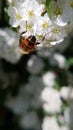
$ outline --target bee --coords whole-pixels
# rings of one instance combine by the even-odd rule
[[[37,41],[35,35],[30,35],[30,36],[26,38],[25,36],[21,36],[25,33],[27,32],[22,32],[20,35],[19,44],[19,48],[21,53],[24,54],[30,54],[28,53],[32,52],[36,50],[36,46],[41,43],[37,42],[35,41]]]

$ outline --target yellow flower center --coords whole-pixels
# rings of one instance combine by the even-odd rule
[[[38,35],[38,39],[40,40],[44,37],[42,35]]]
[[[28,11],[28,15],[30,19],[31,18],[34,17],[34,13],[32,9],[31,11]]]
[[[62,13],[62,9],[58,7],[56,8],[55,8],[54,12],[56,16],[63,14]]]
[[[20,14],[17,14],[16,17],[16,19],[20,20],[22,17]]]
[[[46,22],[45,21],[42,25],[43,30],[44,29],[48,28],[48,23]]]
[[[26,24],[26,29],[29,30],[32,28],[32,25],[28,24],[27,26]]]
[[[60,32],[60,30],[56,28],[51,31],[56,34]]]

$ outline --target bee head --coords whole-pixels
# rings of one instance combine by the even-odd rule
[[[27,38],[31,41],[29,42],[36,43],[36,37],[33,35],[32,35]]]

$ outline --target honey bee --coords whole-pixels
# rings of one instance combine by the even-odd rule
[[[32,52],[36,50],[36,46],[41,43],[37,42],[36,41],[36,37],[34,35],[30,35],[30,36],[26,38],[25,36],[21,36],[25,33],[27,32],[22,32],[20,35],[19,44],[19,48],[21,53],[24,54],[30,54],[28,53]]]

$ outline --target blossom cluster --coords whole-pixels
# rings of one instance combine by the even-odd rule
[[[24,31],[26,32],[25,35],[27,37],[31,35],[35,35],[37,39],[40,43],[38,46],[45,46],[49,47],[50,45],[54,45],[63,41],[65,37],[67,37],[69,33],[72,29],[73,21],[73,0],[58,0],[56,1],[52,0],[50,4],[50,15],[48,14],[46,10],[45,1],[41,0],[40,1],[36,0],[8,0],[9,4],[8,10],[8,14],[10,17],[10,22],[11,26],[17,28],[19,33],[22,33]]]
[[[55,66],[61,70],[62,70],[66,69],[65,62],[66,62],[66,58],[61,54],[60,54],[57,52],[55,52],[52,57],[53,61],[53,63],[51,62],[49,54],[43,59],[40,55],[31,55],[27,62],[26,60],[27,65],[22,67],[22,70],[26,75],[25,68],[28,73],[29,73],[29,77],[26,79],[28,80],[26,83],[20,84],[19,88],[18,93],[16,96],[12,96],[11,94],[8,95],[4,105],[9,109],[15,114],[20,116],[19,123],[20,127],[24,129],[30,129],[41,130],[39,129],[45,130],[49,130],[47,129],[54,130],[52,129],[61,130],[68,130],[68,123],[70,123],[69,115],[70,109],[66,107],[63,113],[62,109],[63,101],[62,102],[61,97],[67,103],[71,95],[72,98],[71,92],[70,94],[71,88],[71,86],[57,86],[61,89],[60,90],[56,89],[55,86],[56,82],[59,77],[58,72],[55,70],[48,68],[48,70],[47,71],[43,69],[47,67],[44,59],[47,59],[47,57],[49,58],[47,61],[48,66],[50,65]],[[7,78],[9,82],[11,78],[12,80],[14,85],[16,80],[18,82],[19,78],[18,79],[18,80],[16,79],[17,75],[18,74],[13,72],[11,75],[10,73],[8,78],[6,75],[6,79]],[[40,113],[41,113],[43,109],[44,116],[42,120],[42,125],[41,123],[37,113],[35,110],[39,110],[41,109]],[[23,77],[23,78],[25,82],[26,76]],[[60,127],[58,123],[58,121],[61,125]],[[13,74],[13,79],[10,77],[12,77]],[[21,78],[21,73],[20,76]],[[13,80],[14,78],[15,80]],[[15,87],[17,87],[16,85]],[[32,121],[31,119],[32,117]],[[44,53],[43,54],[44,56]],[[14,58],[14,55],[13,56]],[[4,79],[4,76],[3,77]]]
[[[3,77],[1,73],[1,77],[3,78],[4,83],[3,88],[6,88],[6,86],[11,85],[12,88],[9,88],[10,90],[18,88],[18,93],[16,96],[12,96],[11,92],[7,96],[6,100],[4,104],[6,108],[10,109],[15,114],[20,116],[19,123],[20,126],[24,129],[31,129],[40,130],[42,126],[42,130],[68,130],[68,124],[72,125],[73,120],[69,120],[72,119],[73,111],[72,100],[71,103],[71,109],[69,108],[67,109],[66,103],[64,107],[64,102],[68,103],[69,99],[73,97],[71,93],[71,88],[70,84],[66,83],[65,84],[66,80],[62,81],[63,74],[69,77],[71,82],[71,77],[66,65],[67,61],[66,57],[58,52],[54,51],[51,52],[51,48],[48,52],[48,48],[42,49],[42,51],[37,52],[37,54],[30,55],[29,57],[24,56],[24,61],[20,59],[22,55],[19,53],[18,46],[18,41],[19,39],[15,32],[5,28],[4,30],[0,29],[1,34],[0,35],[0,39],[1,43],[0,48],[1,52],[0,53],[0,57],[13,64],[16,64],[14,68],[14,72],[9,73],[9,69],[7,75],[5,75],[5,70],[3,73]],[[51,0],[50,7],[50,14],[47,13],[45,4],[45,0],[7,0],[9,4],[8,10],[8,14],[10,17],[10,25],[16,29],[20,34],[24,31],[27,33],[23,34],[27,37],[31,35],[35,35],[37,40],[41,43],[40,44],[36,46],[40,47],[54,45],[63,41],[64,39],[69,33],[72,29],[73,19],[73,0]],[[68,37],[67,41],[61,44],[57,44],[57,49],[59,46],[60,52],[65,50],[68,45],[70,40],[69,37]],[[42,125],[40,119],[41,118],[39,118],[42,113],[43,120],[42,118]],[[16,73],[15,70],[16,66],[17,68]],[[65,83],[61,84],[61,81]],[[20,60],[19,64],[17,62]],[[17,72],[18,68],[19,70],[17,74]],[[66,70],[68,71],[66,75]],[[18,82],[19,78],[21,80]],[[27,63],[25,66],[25,62]],[[67,84],[67,86],[64,85]],[[62,71],[64,70],[65,72]]]

